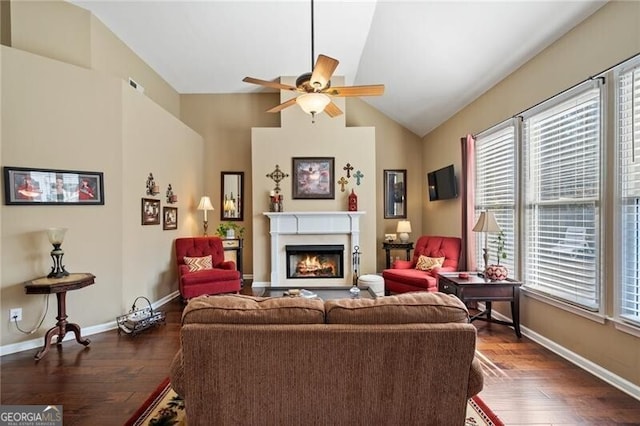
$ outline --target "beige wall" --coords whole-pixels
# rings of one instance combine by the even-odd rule
[[[71,272],[90,272],[96,275],[96,284],[68,294],[67,301],[69,318],[85,327],[112,323],[116,317],[130,309],[134,297],[141,295],[156,301],[177,291],[176,273],[172,255],[172,244],[175,237],[196,232],[194,197],[202,191],[203,150],[202,138],[153,102],[120,80],[101,73],[4,46],[1,51],[1,165],[55,169],[99,171],[104,173],[105,204],[101,206],[28,206],[0,205],[1,249],[0,296],[0,313],[16,307],[23,307],[22,329],[33,328],[44,309],[42,296],[24,295],[23,282],[48,274],[51,266],[50,249],[44,230],[50,227],[65,227],[69,229],[63,247],[65,252],[64,263]],[[141,198],[145,196],[145,183],[149,172],[153,172],[162,191],[161,200],[168,183],[172,183],[179,198],[179,230],[163,231],[161,225],[141,226]],[[55,297],[51,296],[50,307],[43,326],[33,335],[21,335],[12,324],[3,321],[0,344],[7,345],[42,336],[48,327],[55,323]]]
[[[65,1],[56,0],[38,1],[15,1],[11,2],[11,27],[12,47],[71,64],[100,71],[128,82],[129,76],[145,88],[145,95],[160,105],[175,116],[179,117],[179,94],[96,18],[88,11]]]
[[[610,2],[551,46],[424,138],[423,171],[429,171],[452,161],[460,170],[459,138],[468,133],[477,133],[547,98],[640,52],[640,2]],[[522,297],[521,318],[524,326],[635,384],[640,386],[640,339],[617,331],[611,322],[599,324],[527,297]],[[604,284],[608,315],[612,315],[613,279],[614,264],[612,254],[614,246],[611,220],[613,213],[611,194],[613,190],[612,149],[614,142],[611,128],[606,139],[608,168],[605,192],[610,199],[605,205],[605,216],[608,220],[603,233],[605,245]],[[423,228],[426,233],[443,232],[460,235],[460,200],[446,203],[425,201],[423,212],[425,219]],[[508,309],[503,305],[500,310],[508,315]]]

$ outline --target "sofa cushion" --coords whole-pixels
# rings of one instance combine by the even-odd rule
[[[183,285],[206,284],[214,281],[218,282],[221,281],[238,280],[240,272],[236,270],[222,269],[214,268],[216,269],[207,269],[193,272],[182,275],[181,280]]]
[[[436,278],[432,275],[432,271],[422,271],[413,268],[409,269],[387,269],[382,272],[386,283],[389,280],[402,282],[408,285],[420,288],[429,288],[438,286]]]
[[[324,323],[325,310],[323,301],[318,299],[309,299],[298,297],[267,298],[244,295],[219,295],[215,296],[202,296],[190,300],[183,312],[182,324],[205,323],[246,324],[319,324]]]
[[[448,323],[452,322],[467,323],[469,319],[468,311],[465,305],[455,296],[442,293],[413,292],[398,295],[382,297],[375,299],[345,299],[329,300],[325,302],[326,320],[327,324],[398,324],[421,323]]]
[[[189,272],[193,272],[202,270],[211,269],[213,268],[212,259],[212,255],[200,257],[190,257],[184,256],[184,263],[189,267]]]
[[[433,268],[442,266],[445,259],[444,257],[435,258],[422,255],[418,259],[415,269],[426,271],[431,271]]]

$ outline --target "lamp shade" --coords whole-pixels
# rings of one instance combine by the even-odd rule
[[[401,233],[408,233],[412,232],[411,227],[410,221],[399,221],[397,225],[397,227],[396,232]]]
[[[197,208],[199,210],[206,210],[204,211],[210,210],[214,210],[210,198],[207,196],[202,196],[200,200],[199,204]]]
[[[320,93],[307,93],[301,95],[296,98],[296,102],[301,108],[304,112],[311,115],[316,114],[323,112],[324,108],[330,103],[331,99],[327,95]]]
[[[47,231],[47,235],[49,240],[51,244],[62,244],[63,241],[67,230],[67,228],[49,228]]]
[[[481,213],[477,222],[472,230],[475,232],[499,232],[502,230],[498,224],[492,211],[486,211]]]

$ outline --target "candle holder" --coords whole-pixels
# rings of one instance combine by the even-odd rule
[[[51,228],[47,231],[48,239],[54,248],[50,253],[53,261],[53,265],[50,272],[46,278],[61,278],[69,275],[62,263],[62,258],[65,252],[60,248],[66,234],[67,228]]]

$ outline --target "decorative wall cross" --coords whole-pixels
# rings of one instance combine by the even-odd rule
[[[361,184],[361,180],[364,176],[364,173],[363,175],[359,169],[354,175],[354,176],[356,180],[356,184],[359,186]]]
[[[354,168],[349,164],[351,163],[347,163],[342,169],[346,171],[346,175],[348,179],[350,177],[350,173]]]
[[[276,164],[275,169],[274,171],[266,175],[266,177],[271,178],[276,184],[274,191],[279,192],[281,189],[279,185],[280,182],[285,178],[289,176],[289,175],[281,171],[278,164]]]
[[[345,192],[345,184],[346,186],[349,182],[344,176],[340,178],[341,179],[337,182],[341,187],[341,192]]]

